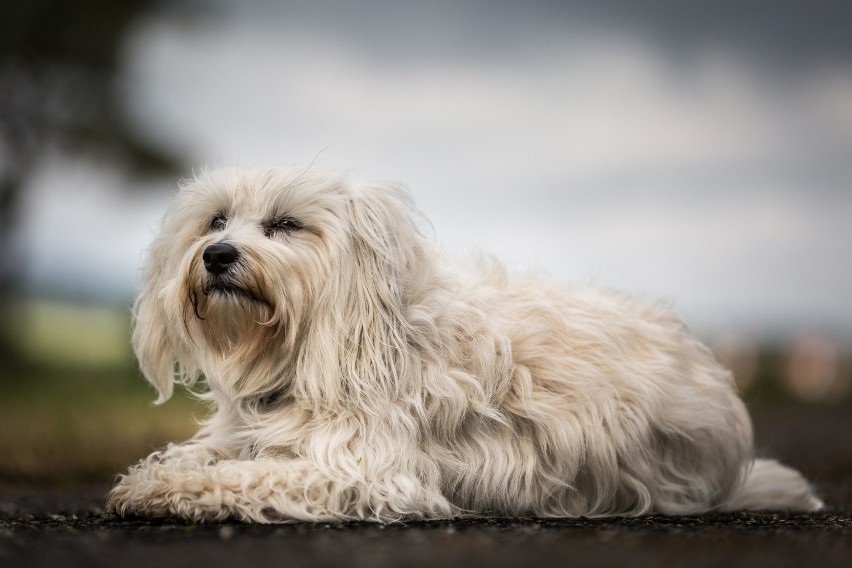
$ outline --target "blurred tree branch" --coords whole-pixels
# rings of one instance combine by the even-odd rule
[[[134,137],[123,119],[114,94],[114,86],[121,44],[128,29],[136,19],[160,5],[159,0],[92,0],[82,3],[47,0],[7,0],[0,5],[0,242],[4,243],[4,254],[0,255],[0,308],[6,317],[10,294],[20,286],[21,263],[27,260],[12,245],[23,190],[42,157],[51,152],[78,157],[87,155],[121,163],[138,174],[174,173],[179,167],[176,159]],[[13,354],[6,337],[0,337],[0,360],[9,361]]]

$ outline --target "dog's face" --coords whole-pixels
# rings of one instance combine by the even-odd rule
[[[406,278],[422,246],[422,239],[411,219],[412,208],[404,191],[384,184],[356,184],[328,173],[295,168],[248,170],[228,169],[207,173],[182,187],[164,219],[162,229],[151,249],[142,292],[135,307],[134,347],[146,377],[160,390],[161,400],[170,396],[175,367],[188,382],[203,373],[212,387],[226,390],[232,398],[243,392],[260,394],[287,381],[310,348],[332,351],[359,348],[368,333],[380,341],[394,313],[399,316],[407,289]]]
[[[164,231],[175,243],[166,250],[165,265],[174,277],[173,283],[184,329],[196,341],[203,341],[210,351],[244,358],[251,355],[248,350],[268,347],[268,342],[288,331],[312,306],[312,293],[318,284],[327,280],[333,264],[337,269],[340,256],[346,247],[347,194],[340,180],[316,175],[302,180],[293,170],[240,172],[231,170],[207,176],[188,185],[178,195]]]

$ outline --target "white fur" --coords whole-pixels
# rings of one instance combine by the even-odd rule
[[[823,505],[799,474],[772,461],[753,460],[751,424],[728,371],[667,310],[602,291],[572,291],[534,279],[510,279],[496,262],[485,260],[457,266],[443,256],[418,232],[414,207],[405,191],[394,184],[357,182],[314,169],[272,168],[206,172],[181,188],[150,251],[143,290],[135,306],[134,347],[144,374],[166,401],[176,381],[195,388],[216,410],[192,440],[150,455],[122,476],[108,498],[109,509],[120,514],[173,515],[196,521],[230,518],[260,522],[360,519],[383,521],[477,515],[583,516],[696,513],[740,509],[816,510]],[[244,294],[205,293],[210,280],[200,257],[207,245],[230,242],[242,257],[232,277]],[[268,234],[263,228],[281,215],[297,220],[302,228]],[[219,213],[228,218],[224,228],[210,225]]]

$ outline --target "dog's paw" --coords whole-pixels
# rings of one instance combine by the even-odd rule
[[[131,474],[124,477],[107,495],[105,512],[123,517],[131,517],[135,516],[151,518],[173,517],[192,522],[200,522],[221,520],[233,516],[229,506],[233,504],[233,499],[228,499],[222,491],[209,490],[184,484],[175,484],[166,478],[156,479],[144,479],[134,478]]]

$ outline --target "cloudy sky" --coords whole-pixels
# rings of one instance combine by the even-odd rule
[[[361,176],[391,177],[407,184],[434,226],[435,238],[454,254],[481,248],[496,255],[516,270],[537,270],[565,283],[603,285],[670,301],[697,329],[771,332],[811,327],[852,335],[852,85],[852,36],[845,25],[852,15],[840,2],[735,2],[727,0],[686,7],[683,2],[414,2],[227,2],[222,0],[169,5],[139,22],[125,42],[117,87],[129,120],[145,138],[192,163],[253,165],[313,161]],[[127,299],[133,295],[142,253],[168,200],[171,179],[140,192],[115,191],[135,182],[105,163],[71,163],[55,154],[47,158],[27,195],[27,214],[21,236],[32,257],[28,278],[35,289],[62,281],[65,293]],[[81,254],[71,264],[57,251],[56,242],[72,243]]]

